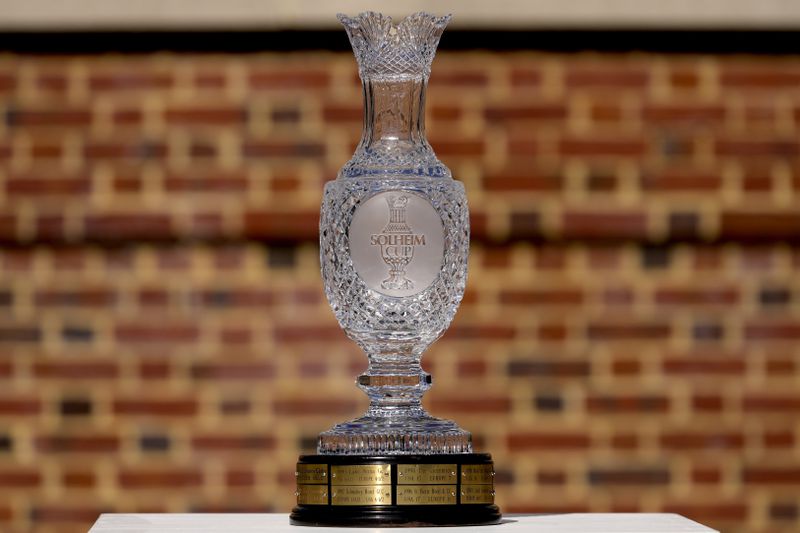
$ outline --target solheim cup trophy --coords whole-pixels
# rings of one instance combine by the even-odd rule
[[[394,26],[390,17],[368,11],[354,17],[338,15],[352,43],[363,85],[365,116],[363,135],[353,157],[325,187],[320,224],[321,269],[327,298],[343,330],[368,354],[368,370],[356,380],[370,398],[369,410],[362,417],[335,426],[318,437],[318,454],[301,456],[297,465],[297,505],[290,516],[293,525],[377,526],[453,525],[497,523],[502,515],[494,504],[493,463],[489,454],[473,453],[470,434],[451,421],[431,417],[420,404],[422,395],[431,385],[431,378],[420,366],[422,354],[450,325],[465,290],[469,244],[469,216],[463,185],[453,179],[450,170],[436,157],[424,134],[424,107],[426,87],[439,38],[450,19],[417,12]]]

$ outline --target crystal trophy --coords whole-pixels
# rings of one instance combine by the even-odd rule
[[[291,515],[292,524],[358,526],[489,524],[498,522],[501,516],[494,502],[493,464],[489,454],[473,453],[470,434],[451,421],[432,417],[421,405],[422,394],[431,386],[431,377],[419,366],[424,350],[444,333],[454,316],[465,289],[469,243],[469,217],[464,188],[436,156],[424,133],[424,108],[426,87],[439,39],[450,18],[416,12],[395,25],[390,17],[367,11],[354,17],[337,15],[346,30],[356,56],[363,85],[365,121],[362,136],[354,155],[325,187],[320,224],[320,260],[326,296],[342,329],[368,355],[368,370],[356,380],[371,400],[368,410],[362,417],[336,425],[319,436],[317,455],[301,455],[297,467],[297,505]]]

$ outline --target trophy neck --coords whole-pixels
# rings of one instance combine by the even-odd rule
[[[426,140],[425,133],[424,110],[427,78],[409,76],[391,77],[370,76],[363,79],[364,109],[364,128],[359,149],[368,151],[379,150],[383,152],[426,151],[433,153]]]

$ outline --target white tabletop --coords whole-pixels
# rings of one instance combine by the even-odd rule
[[[572,514],[505,515],[502,524],[476,527],[414,528],[414,532],[454,533],[479,530],[479,533],[705,533],[719,533],[714,530],[676,514],[648,513],[627,514],[619,513],[576,513]],[[329,528],[290,526],[287,514],[102,514],[88,533],[245,533],[249,532],[292,533],[333,533],[351,528]],[[386,528],[372,531],[400,531]],[[366,531],[361,527],[355,531]]]

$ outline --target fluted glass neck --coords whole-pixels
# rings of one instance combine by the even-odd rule
[[[361,140],[352,158],[340,171],[339,177],[400,176],[449,177],[451,172],[436,157],[425,136],[425,96],[431,65],[440,37],[451,16],[438,17],[425,13],[414,13],[394,26],[390,17],[375,12],[366,12],[353,17],[338,15],[348,34],[358,63],[363,86],[364,102],[364,127]]]

